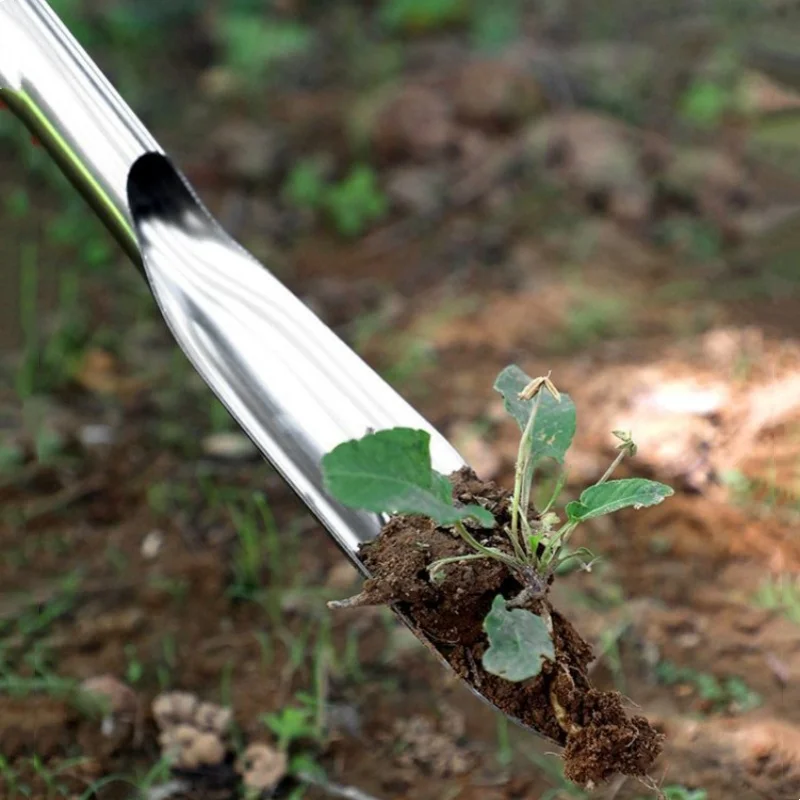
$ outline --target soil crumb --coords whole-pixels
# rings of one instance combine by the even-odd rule
[[[540,675],[525,682],[511,682],[485,672],[481,661],[488,644],[482,624],[498,592],[508,599],[516,597],[524,587],[504,563],[493,560],[467,561],[446,566],[444,579],[434,584],[429,580],[428,566],[436,560],[471,552],[460,536],[422,516],[403,515],[392,518],[375,540],[361,547],[360,555],[373,577],[366,581],[358,605],[392,604],[415,624],[462,678],[495,706],[563,747],[566,777],[581,786],[598,785],[618,773],[644,778],[662,750],[663,737],[644,717],[627,714],[620,693],[597,691],[590,683],[587,669],[594,656],[591,648],[568,621],[546,599],[532,600],[524,607],[537,614],[550,611],[557,663],[546,661]],[[490,482],[480,481],[471,469],[465,468],[451,476],[456,502],[480,504],[493,513],[499,523],[494,530],[471,529],[472,534],[486,545],[508,550],[510,545],[502,530],[510,521],[510,494]]]

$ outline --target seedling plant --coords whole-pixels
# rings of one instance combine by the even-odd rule
[[[518,596],[508,599],[498,593],[483,623],[489,645],[483,656],[483,667],[489,673],[517,683],[539,675],[544,659],[555,661],[553,624],[547,603],[543,601],[558,570],[575,559],[588,570],[594,557],[587,548],[568,549],[567,545],[581,522],[627,508],[638,509],[658,504],[674,492],[670,487],[655,481],[637,478],[611,480],[611,476],[625,457],[637,451],[629,433],[616,431],[618,455],[598,481],[557,512],[556,505],[568,477],[563,464],[576,430],[576,409],[570,397],[556,388],[549,376],[532,379],[514,364],[501,371],[493,387],[503,396],[505,408],[521,429],[509,523],[502,528],[501,547],[480,542],[480,529],[498,529],[496,517],[483,505],[454,503],[451,480],[432,469],[429,433],[402,427],[368,433],[364,438],[343,443],[325,456],[322,465],[327,491],[345,505],[378,513],[423,515],[458,535],[470,549],[468,553],[434,561],[427,567],[432,583],[444,581],[449,565],[494,560],[504,563],[523,587]],[[557,477],[553,491],[540,510],[532,507],[531,496],[537,471],[547,461],[556,463]],[[538,613],[522,607],[532,605]]]
[[[288,203],[298,209],[313,212],[322,211],[330,218],[339,234],[347,238],[359,237],[372,225],[384,217],[389,209],[388,199],[379,187],[377,173],[367,164],[356,164],[339,182],[327,183],[316,163],[307,160],[299,163],[289,175],[284,190],[284,195]]]

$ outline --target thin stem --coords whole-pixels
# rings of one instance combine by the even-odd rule
[[[530,557],[535,563],[536,559],[536,555],[540,544],[543,538],[543,532],[540,532],[535,535],[531,533],[525,540],[527,549]]]
[[[607,481],[625,457],[627,453],[627,448],[623,448],[618,453],[615,459],[603,475],[597,482],[595,485],[599,485]]]
[[[584,568],[592,567],[591,565],[596,559],[593,553],[587,548],[583,547],[561,558],[556,559],[555,569],[559,568],[563,565],[574,559],[580,559],[587,556],[591,558],[591,560],[587,566],[586,562],[580,561]]]
[[[512,517],[511,528],[512,538],[518,541],[519,531],[519,515],[521,510],[523,515],[527,514],[530,491],[530,487],[525,491],[524,484],[530,482],[532,476],[528,475],[532,451],[532,434],[541,401],[541,394],[538,393],[520,441],[516,467],[514,494],[512,504]],[[523,495],[527,498],[525,506],[521,508],[521,499]]]
[[[562,468],[555,486],[550,498],[546,505],[540,513],[540,517],[548,513],[559,497],[567,481],[567,472]]]
[[[579,523],[577,522],[567,522],[561,529],[552,536],[546,547],[541,559],[542,567],[547,568],[558,555]]]
[[[468,531],[461,521],[455,522],[455,528],[466,543],[479,553],[483,554],[484,556],[500,560],[511,566],[518,566],[517,561],[498,550],[486,547],[475,539]]]
[[[526,551],[521,544],[519,534],[513,536],[510,529],[506,528],[506,532],[508,533],[509,539],[511,541],[515,556],[520,562],[524,562],[526,557]],[[520,519],[523,523],[523,527],[529,529],[529,526],[523,515]]]
[[[524,560],[528,559],[533,555],[529,542],[530,538],[533,534],[533,530],[525,515],[524,514],[520,516],[520,521],[522,524],[522,540],[524,548],[524,552],[521,557]]]
[[[544,622],[548,632],[552,638],[553,632],[553,625],[551,613],[546,601],[541,604],[541,608],[539,612],[539,616]]]
[[[522,495],[520,501],[520,511],[523,519],[527,516],[530,506],[530,498],[534,473],[536,466],[536,462],[533,455],[531,446],[525,466],[522,483]]]
[[[429,565],[428,572],[431,579],[435,579],[435,575],[445,566],[449,564],[481,559],[490,557],[480,553],[474,553],[458,556],[447,557],[438,560]]]

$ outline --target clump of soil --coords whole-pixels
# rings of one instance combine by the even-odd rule
[[[484,671],[481,658],[489,645],[482,624],[498,592],[508,599],[516,598],[524,587],[504,563],[488,559],[447,565],[443,581],[432,584],[427,567],[436,560],[471,552],[457,533],[438,527],[428,518],[412,515],[394,516],[374,541],[362,546],[359,554],[372,576],[365,582],[363,592],[348,605],[393,605],[417,627],[465,681],[498,708],[564,747],[565,775],[580,786],[598,785],[617,773],[645,777],[662,749],[663,736],[642,716],[628,716],[618,692],[602,692],[592,687],[586,669],[593,658],[592,649],[546,598],[529,601],[524,607],[538,615],[550,612],[557,663],[545,662],[541,674],[525,682],[511,682]],[[481,504],[494,514],[499,524],[494,530],[472,530],[473,535],[487,545],[508,550],[510,545],[501,530],[510,522],[510,494],[490,482],[481,482],[468,467],[451,476],[457,502]]]

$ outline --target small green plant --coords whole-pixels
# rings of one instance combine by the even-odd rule
[[[10,443],[4,444],[0,443],[0,474],[4,473],[13,472],[22,467],[25,461],[25,454],[22,448],[17,445]]]
[[[388,201],[379,188],[375,171],[367,165],[356,165],[341,182],[328,190],[325,200],[326,208],[338,230],[343,236],[354,237],[360,235],[372,223],[382,218],[388,210]]]
[[[26,249],[23,253],[20,275],[19,313],[24,340],[23,352],[15,380],[17,394],[24,400],[38,393],[47,393],[60,389],[71,380],[88,342],[88,327],[81,307],[78,275],[74,271],[66,270],[59,278],[58,313],[53,328],[43,337],[40,330],[41,315],[39,305],[40,280],[39,275],[38,252],[35,246]]]
[[[523,6],[521,0],[505,0],[505,2],[495,4],[480,2],[473,5],[470,24],[472,41],[478,50],[492,53],[500,51],[519,36],[522,25],[522,10]]]
[[[62,453],[64,449],[65,443],[63,436],[56,431],[44,425],[40,425],[37,429],[34,435],[34,450],[37,462],[44,465],[52,464]]]
[[[380,20],[389,30],[408,32],[423,32],[437,29],[451,24],[464,22],[468,18],[469,4],[468,0],[384,0],[379,11]]]
[[[301,210],[315,211],[323,206],[326,192],[328,187],[319,165],[310,159],[305,159],[298,162],[289,173],[283,188],[283,196],[290,205]]]
[[[691,83],[680,100],[680,112],[686,120],[700,127],[712,128],[718,126],[732,106],[731,93],[730,89],[716,81],[700,78]]]
[[[498,595],[484,623],[490,646],[484,655],[485,670],[516,682],[538,675],[543,659],[554,659],[552,621],[544,603],[540,616],[518,607],[545,597],[555,572],[569,561],[593,557],[586,548],[566,549],[572,535],[581,522],[626,508],[653,506],[672,494],[672,489],[658,482],[641,479],[608,480],[623,458],[637,449],[628,433],[615,432],[620,441],[617,457],[596,484],[585,489],[577,499],[567,504],[560,516],[553,509],[567,479],[562,465],[576,430],[576,410],[570,398],[556,389],[549,377],[531,379],[517,366],[509,366],[499,374],[494,387],[503,397],[506,408],[522,431],[517,457],[516,472],[509,524],[504,529],[506,547],[490,546],[480,541],[471,531],[497,527],[493,514],[481,505],[463,505],[454,503],[450,481],[432,468],[429,433],[402,427],[371,433],[361,439],[345,442],[323,457],[322,466],[327,490],[343,504],[380,513],[425,515],[442,526],[451,526],[469,547],[470,553],[441,559],[427,567],[432,581],[443,580],[447,565],[494,558],[507,566],[524,589],[509,601]],[[544,460],[555,462],[559,473],[551,494],[541,509],[532,509],[531,494],[537,469]]]
[[[234,579],[230,591],[235,598],[250,600],[255,599],[263,590],[265,573],[268,564],[273,575],[279,575],[281,570],[281,556],[276,524],[267,500],[260,493],[253,493],[251,500],[252,506],[230,507],[230,512],[238,537],[233,562]]]
[[[228,410],[215,396],[211,395],[209,401],[209,416],[210,428],[212,432],[217,433],[227,432],[235,429],[235,424]]]
[[[314,709],[307,703],[302,707],[286,707],[277,712],[265,714],[260,718],[263,723],[275,736],[278,749],[287,752],[291,746],[296,741],[316,738],[317,734]]]
[[[719,257],[723,250],[723,236],[721,230],[711,222],[702,218],[675,217],[666,219],[655,227],[654,234],[656,240],[665,247],[684,255],[694,261],[704,262]]]
[[[49,597],[44,599],[23,597],[19,608],[13,617],[0,620],[0,638],[13,630],[25,640],[30,641],[42,635],[56,622],[74,610],[82,581],[82,574],[76,571],[65,576],[58,581]]]
[[[15,764],[0,755],[0,789],[5,797],[13,798],[22,797],[41,796],[45,798],[68,797],[71,793],[68,783],[63,777],[75,768],[89,762],[89,758],[83,756],[67,759],[60,762],[54,767],[49,766],[39,754],[35,753],[28,757],[20,758]],[[25,773],[33,774],[43,786],[43,789],[35,788],[22,780],[16,766],[23,767]]]
[[[341,181],[332,184],[325,181],[318,165],[312,161],[307,160],[299,163],[289,174],[282,193],[286,202],[298,209],[306,211],[323,212],[329,217],[338,232],[343,236],[351,238],[363,234],[369,226],[386,215],[389,205],[387,198],[380,188],[375,170],[366,164],[356,164]]]
[[[259,13],[233,12],[223,16],[220,31],[223,42],[226,62],[233,72],[250,83],[255,83],[268,75],[270,71],[283,62],[308,52],[313,42],[313,34],[309,28],[296,22],[264,17],[263,11]]]
[[[600,339],[622,335],[630,332],[632,327],[630,305],[621,297],[598,294],[588,295],[581,292],[576,295],[565,316],[562,330],[556,332],[554,340],[561,349],[569,351],[583,348]]]
[[[133,644],[127,644],[124,648],[124,652],[126,657],[127,663],[125,671],[125,678],[127,682],[133,685],[138,684],[142,679],[144,675],[144,664],[139,658],[136,646]]]
[[[794,576],[782,575],[781,576],[768,578],[761,585],[754,600],[758,606],[767,609],[780,611],[793,623],[800,624],[800,579]]]
[[[761,697],[747,686],[741,678],[733,677],[719,679],[713,675],[695,670],[689,667],[682,667],[665,659],[656,666],[656,676],[661,683],[668,685],[684,684],[693,687],[699,697],[710,704],[715,711],[733,710],[740,713],[749,711],[761,705],[762,701]]]
[[[301,705],[286,707],[277,712],[261,715],[260,720],[276,738],[276,748],[288,756],[288,774],[303,784],[312,784],[319,780],[325,780],[325,772],[315,759],[309,745],[320,741],[322,737],[320,721],[320,710],[324,708],[324,700],[321,705],[318,698],[299,692],[296,696]],[[290,796],[300,798],[304,795],[304,786],[298,786]]]

